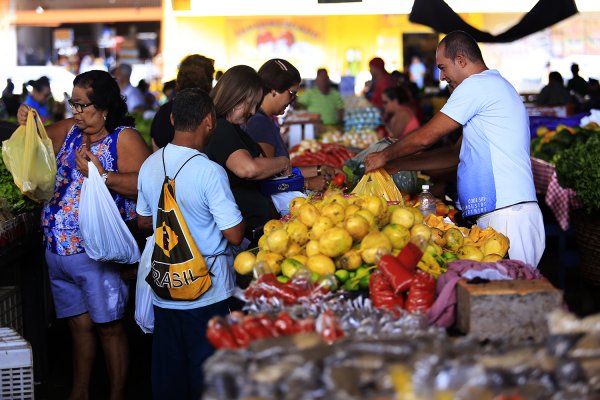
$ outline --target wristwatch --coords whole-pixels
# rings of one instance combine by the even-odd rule
[[[109,171],[104,170],[106,171],[101,174],[101,177],[104,183],[106,184],[107,179],[109,174]]]
[[[317,172],[317,176],[321,176],[322,172],[321,171],[322,166],[321,165],[317,165],[316,172]]]

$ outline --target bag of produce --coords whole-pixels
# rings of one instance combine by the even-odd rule
[[[137,262],[140,258],[140,253],[136,241],[123,220],[115,203],[108,189],[102,179],[96,167],[92,162],[88,162],[88,177],[84,180],[81,190],[79,210],[79,224],[83,241],[83,247],[90,258],[100,261],[110,261],[129,264]]]
[[[154,318],[152,296],[152,289],[145,279],[148,274],[151,270],[151,263],[155,240],[154,234],[146,239],[146,244],[143,252],[141,256],[137,273],[136,286],[135,309],[135,321],[144,333],[153,333],[154,325]]]
[[[26,124],[17,128],[10,138],[2,143],[2,156],[7,169],[11,172],[14,182],[24,195],[38,202],[49,200],[53,196],[57,170],[55,156],[51,141],[36,111],[29,110]]]

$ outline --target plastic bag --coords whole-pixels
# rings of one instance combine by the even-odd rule
[[[152,289],[145,279],[151,268],[151,260],[155,241],[154,234],[146,239],[146,244],[140,259],[137,273],[135,307],[135,321],[144,333],[152,333],[154,328],[153,297]]]
[[[9,139],[2,143],[2,156],[7,169],[11,172],[14,182],[23,194],[35,201],[42,202],[50,199],[54,193],[57,168],[52,143],[36,111],[29,110],[26,125],[18,127]]]
[[[84,180],[81,190],[79,209],[79,224],[83,241],[83,246],[88,256],[95,260],[102,261],[109,261],[130,264],[137,262],[140,258],[140,253],[136,241],[123,220],[109,191],[102,179],[96,167],[92,162],[88,162],[88,178]]]

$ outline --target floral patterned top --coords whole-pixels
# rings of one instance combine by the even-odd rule
[[[76,167],[76,150],[82,146],[83,134],[75,124],[69,132],[61,149],[56,157],[57,163],[57,172],[54,197],[45,203],[42,212],[42,224],[45,246],[51,252],[60,255],[72,255],[84,252],[78,221],[78,212],[81,189],[84,177]],[[119,134],[127,127],[122,126],[117,128],[110,134],[98,141],[91,143],[91,152],[98,157],[105,170],[118,172],[117,163],[117,145]],[[135,208],[136,202],[111,191],[110,192],[124,220],[130,220],[136,217]]]

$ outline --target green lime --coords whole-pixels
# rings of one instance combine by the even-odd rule
[[[367,290],[369,286],[370,276],[370,274],[368,274],[360,279],[359,284],[359,288],[362,290]]]
[[[344,289],[350,291],[358,291],[359,289],[359,280],[354,279],[350,279],[346,281],[343,286]]]
[[[319,274],[315,272],[311,272],[311,278],[310,276],[311,283],[313,283],[317,282],[320,277],[320,275]]]
[[[356,270],[356,274],[355,276],[357,280],[359,280],[366,276],[369,276],[369,270],[367,267],[361,266]]]
[[[289,279],[288,277],[283,275],[279,275],[278,277],[277,275],[277,280],[282,283],[286,283],[290,280]]]
[[[349,271],[348,271],[344,269],[339,269],[334,274],[339,281],[339,282],[343,284],[345,282],[349,279],[350,275]]]

